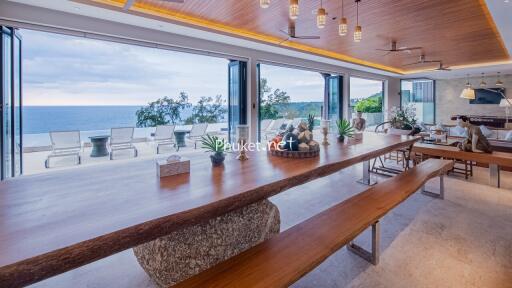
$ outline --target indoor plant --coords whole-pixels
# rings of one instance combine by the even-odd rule
[[[344,142],[346,136],[347,137],[352,138],[354,134],[354,129],[351,125],[349,121],[345,119],[341,119],[343,120],[339,120],[336,122],[338,131],[338,142]]]
[[[416,115],[415,108],[411,105],[407,105],[402,109],[398,109],[400,108],[393,107],[390,113],[389,118],[390,123],[392,129],[401,130],[405,130],[410,132],[416,124]],[[398,133],[401,134],[403,133]]]
[[[213,166],[219,166],[223,164],[225,158],[225,154],[224,153],[226,149],[226,145],[225,140],[216,136],[212,136],[207,134],[206,136],[202,136],[200,141],[202,145],[201,147],[207,150],[205,151],[207,152],[211,152],[213,153],[210,157]]]
[[[315,120],[315,115],[313,114],[309,114],[308,117],[308,130],[311,132],[313,132]]]

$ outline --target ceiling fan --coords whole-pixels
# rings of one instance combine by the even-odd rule
[[[281,32],[287,35],[289,37],[281,42],[281,43],[289,40],[290,39],[320,39],[320,36],[297,36],[296,34],[296,30],[295,25],[293,22],[289,24],[288,31],[282,30],[278,30]]]
[[[421,64],[434,63],[440,63],[443,61],[437,60],[426,60],[426,56],[422,54],[419,58],[417,62],[415,62],[402,65],[404,66],[408,66]]]
[[[391,53],[398,53],[402,52],[411,53],[413,49],[414,50],[419,50],[423,48],[421,47],[397,47],[397,41],[392,40],[391,45],[391,49],[377,49],[375,50],[381,51],[388,52],[382,56],[385,56]]]
[[[125,10],[131,9],[129,8],[134,4],[135,0],[127,0],[125,3],[125,5],[123,7],[124,11]],[[184,0],[161,0],[159,1],[167,2],[180,3],[184,3]]]
[[[449,69],[449,67],[448,66],[444,66],[442,61],[440,61],[439,64],[438,68],[432,70],[435,71],[450,71],[453,69]]]

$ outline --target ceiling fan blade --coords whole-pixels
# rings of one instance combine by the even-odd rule
[[[422,64],[422,62],[417,62],[413,63],[410,63],[402,65],[403,66],[410,66],[415,65]]]
[[[401,47],[396,50],[399,50],[403,51],[410,50],[418,50],[423,48],[421,47]]]
[[[283,43],[288,41],[291,37],[287,37],[287,38],[278,43],[279,45]]]
[[[126,10],[130,9],[133,4],[134,4],[135,0],[127,0],[125,3],[125,5],[123,7],[124,10]]]
[[[384,49],[374,49],[378,51],[389,52],[394,52],[394,50]]]
[[[293,38],[302,39],[320,39],[320,36],[296,36]]]
[[[287,35],[290,36],[289,32],[281,29],[279,29],[280,33],[281,31],[282,33]]]

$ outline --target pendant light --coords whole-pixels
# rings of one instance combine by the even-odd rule
[[[355,0],[356,4],[356,25],[354,33],[354,41],[356,42],[360,42],[362,39],[362,28],[359,24],[358,19],[358,12],[359,2],[362,0]]]
[[[500,72],[497,72],[497,80],[495,84],[496,86],[500,87],[504,85],[500,78]]]
[[[289,17],[292,19],[297,19],[299,14],[299,5],[298,1],[300,0],[290,0],[289,11]]]
[[[482,87],[482,88],[487,86],[487,84],[484,80],[485,74],[483,73],[480,74],[482,75],[481,78],[480,87]]]
[[[467,74],[467,81],[465,86],[466,86],[465,90],[464,88],[460,96],[460,98],[469,99],[469,100],[473,100],[477,97],[475,97],[475,92],[471,85],[469,81],[469,74]]]
[[[270,4],[270,0],[261,0],[259,1],[260,3],[260,7],[263,8],[268,8]]]
[[[317,27],[321,29],[325,27],[326,21],[326,15],[327,15],[326,11],[323,7],[323,2],[324,1],[320,0],[320,7],[317,11],[316,19],[317,21]]]
[[[344,16],[344,8],[343,4],[344,0],[341,0],[341,16],[338,27],[338,31],[340,36],[346,36],[348,32],[348,22],[346,18]]]

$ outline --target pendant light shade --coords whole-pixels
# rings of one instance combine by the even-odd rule
[[[469,100],[473,100],[477,97],[475,97],[475,92],[471,85],[469,81],[469,73],[467,76],[466,88],[464,89],[463,90],[460,96],[460,98],[469,99]]]
[[[298,0],[290,0],[289,13],[289,17],[292,19],[297,19],[299,14],[299,5]]]
[[[500,78],[500,72],[498,72],[497,75],[497,80],[495,84],[496,86],[500,87],[504,85]]]
[[[474,89],[470,88],[464,88],[460,96],[460,98],[468,99],[470,100],[474,100],[476,98]]]
[[[325,9],[321,7],[317,11],[317,17],[316,15],[317,23],[317,27],[321,29],[325,27],[326,21],[326,16],[327,14]]]
[[[470,89],[471,85],[469,81],[469,74],[467,74],[467,81],[465,85],[468,89],[469,87]]]
[[[360,42],[362,39],[362,27],[358,25],[358,26],[355,27],[354,36],[354,41],[356,42]]]
[[[340,36],[344,36],[347,35],[348,31],[348,23],[346,18],[341,18],[339,22],[338,31],[339,29],[339,34]]]
[[[260,3],[260,7],[263,8],[268,8],[270,4],[270,0],[261,0],[259,1]]]
[[[362,0],[355,0],[356,4],[356,26],[354,32],[354,41],[356,42],[360,42],[362,39],[362,28],[359,24],[358,19],[358,12],[359,2]]]
[[[481,77],[480,87],[486,87],[487,85],[487,84],[484,79],[485,75],[486,74],[482,73],[482,79]]]
[[[338,26],[338,32],[340,36],[346,36],[348,32],[348,22],[346,18],[344,16],[344,2],[345,1],[341,0],[341,15]]]

